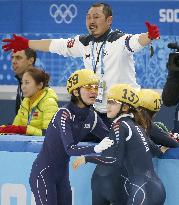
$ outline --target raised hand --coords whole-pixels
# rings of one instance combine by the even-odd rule
[[[160,37],[159,29],[157,25],[153,24],[151,24],[147,21],[146,20],[145,24],[147,28],[148,32],[148,38],[152,40],[155,39],[159,39]]]
[[[15,35],[16,34],[13,34],[13,38],[9,39],[4,39],[1,41],[8,44],[3,45],[2,47],[5,52],[12,50],[14,51],[12,52],[15,52],[27,49],[28,48],[29,48],[28,44],[29,40],[23,37]]]

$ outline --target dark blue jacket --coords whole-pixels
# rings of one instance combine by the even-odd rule
[[[97,136],[102,139],[108,136],[109,132],[107,128],[100,118],[97,115],[95,111],[90,108],[80,108],[73,104],[74,103],[70,103],[65,106],[59,109],[56,113],[52,119],[46,132],[45,138],[41,152],[39,153],[39,157],[41,156],[45,158],[48,163],[52,163],[63,164],[67,161],[69,161],[70,156],[76,156],[94,153],[94,145],[79,146],[78,144],[85,136],[91,132]]]

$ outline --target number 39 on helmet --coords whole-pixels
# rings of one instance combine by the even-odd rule
[[[67,83],[67,89],[68,93],[70,93],[71,94],[73,90],[74,90],[81,87],[81,86],[93,84],[98,84],[99,82],[99,78],[97,76],[92,70],[88,69],[80,69],[82,70],[78,70],[71,74],[72,75],[68,78]]]
[[[108,92],[108,100],[110,99],[125,103],[126,103],[134,107],[135,108],[137,108],[139,105],[139,103],[138,90],[134,88],[128,84],[115,84],[117,85],[113,85]]]

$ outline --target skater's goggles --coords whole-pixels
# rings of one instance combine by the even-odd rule
[[[84,88],[88,91],[92,91],[93,90],[97,92],[98,90],[98,84],[90,84],[82,86]]]
[[[122,104],[122,102],[112,99],[108,99],[107,102],[107,104],[113,105],[117,103],[118,104]]]

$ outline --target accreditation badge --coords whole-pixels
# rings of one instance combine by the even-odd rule
[[[103,78],[102,76],[99,83],[98,91],[98,95],[96,99],[96,102],[101,103],[102,103],[103,99],[103,95],[105,90],[106,90],[106,83]]]

